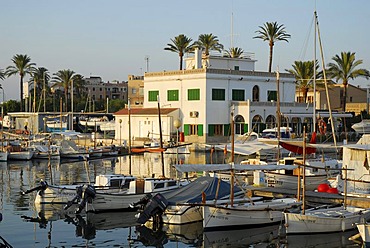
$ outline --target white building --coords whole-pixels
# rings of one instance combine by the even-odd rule
[[[235,132],[241,134],[252,130],[260,132],[265,128],[276,126],[276,116],[277,84],[276,73],[261,72],[255,71],[255,61],[251,57],[237,58],[232,58],[216,56],[202,57],[200,52],[196,52],[195,56],[185,59],[185,70],[154,72],[145,73],[144,80],[144,108],[156,108],[159,95],[160,106],[173,109],[178,109],[177,114],[165,124],[162,117],[163,126],[171,127],[166,135],[176,133],[176,129],[173,125],[174,118],[182,122],[179,131],[184,133],[186,142],[198,142],[203,143],[222,142],[226,141],[230,135],[231,111],[234,110]],[[312,123],[312,118],[301,118],[300,114],[312,113],[312,106],[295,102],[295,79],[291,74],[279,73],[280,113],[292,113],[294,117],[283,118],[283,122],[289,123],[297,133],[302,131],[302,123]],[[122,118],[117,115],[116,119]]]

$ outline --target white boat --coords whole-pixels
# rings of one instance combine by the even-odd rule
[[[222,229],[226,229],[267,225],[281,222],[284,218],[283,212],[294,210],[300,206],[302,202],[298,202],[296,199],[290,198],[285,198],[283,199],[277,199],[262,201],[250,202],[241,204],[229,205],[226,206],[222,205],[206,205],[202,206],[203,212],[203,226],[204,230]]]
[[[103,148],[98,148],[98,147],[96,148],[90,148],[88,149],[89,157],[90,158],[101,158],[103,154]]]
[[[85,150],[82,148],[77,147],[77,145],[71,140],[63,140],[60,145],[60,158],[63,159],[68,159],[87,160],[89,157],[89,153]]]
[[[362,239],[365,244],[365,247],[368,247],[370,243],[370,224],[368,223],[356,223],[357,228]]]
[[[115,120],[111,120],[111,121],[101,124],[100,125],[100,130],[103,131],[115,131]]]
[[[348,206],[349,207],[340,206],[342,207],[328,208],[316,209],[312,209],[306,210],[304,214],[300,213],[284,213],[285,220],[286,234],[313,233],[319,233],[342,232],[352,229],[356,228],[355,223],[363,223],[370,218],[370,209]]]
[[[83,186],[82,184],[74,185],[48,185],[42,182],[40,188],[36,187],[35,189],[39,191],[38,192],[35,198],[35,204],[66,204],[71,201],[76,195],[76,189]],[[97,191],[102,192],[126,192],[129,186],[130,182],[136,180],[136,177],[125,175],[117,175],[114,174],[110,175],[100,175],[96,176],[95,181],[92,185]],[[25,193],[29,193],[35,190],[32,189],[25,192]]]
[[[11,146],[7,147],[9,153],[8,154],[8,160],[30,160],[33,156],[34,152],[33,149],[29,148],[24,148],[20,146],[22,145],[13,145],[15,146]]]
[[[104,193],[96,192],[95,196],[92,200],[87,202],[85,206],[87,212],[100,212],[117,210],[121,210],[125,209],[132,208],[132,203],[138,202],[141,199],[148,194],[152,194],[159,193],[164,194],[178,189],[184,186],[180,180],[163,178],[141,178],[130,182],[128,190],[124,192],[120,193]],[[185,186],[188,182],[183,182]]]
[[[357,133],[364,134],[370,134],[370,120],[366,119],[358,123],[353,124],[351,128],[354,129]]]
[[[48,146],[44,145],[34,145],[32,146],[31,146],[34,150],[33,158],[38,159],[60,159],[60,151],[59,146],[53,145]]]
[[[93,128],[97,127],[98,129],[103,124],[105,124],[109,122],[109,120],[107,116],[102,116],[104,117],[87,117],[89,118],[79,120],[79,124],[84,127]]]
[[[63,131],[67,130],[67,122],[62,121],[62,123],[61,124],[60,120],[48,120],[50,121],[46,121],[47,131],[51,132],[56,131]]]

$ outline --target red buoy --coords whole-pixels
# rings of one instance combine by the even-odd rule
[[[327,190],[327,193],[334,194],[339,194],[339,192],[337,188],[331,188]]]
[[[327,192],[330,188],[331,187],[327,184],[322,184],[318,185],[318,189],[317,187],[318,192]]]

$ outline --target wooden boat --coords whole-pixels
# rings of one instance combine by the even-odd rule
[[[355,223],[363,223],[370,218],[370,209],[361,208],[348,206],[348,207],[341,206],[341,207],[332,208],[316,209],[306,210],[304,214],[300,213],[284,213],[285,221],[286,233],[291,234],[308,233],[306,234],[318,233],[341,232],[356,228]]]

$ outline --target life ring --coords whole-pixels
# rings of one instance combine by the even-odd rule
[[[327,130],[327,125],[325,121],[324,120],[320,120],[319,125],[319,132],[323,135],[325,135]]]

